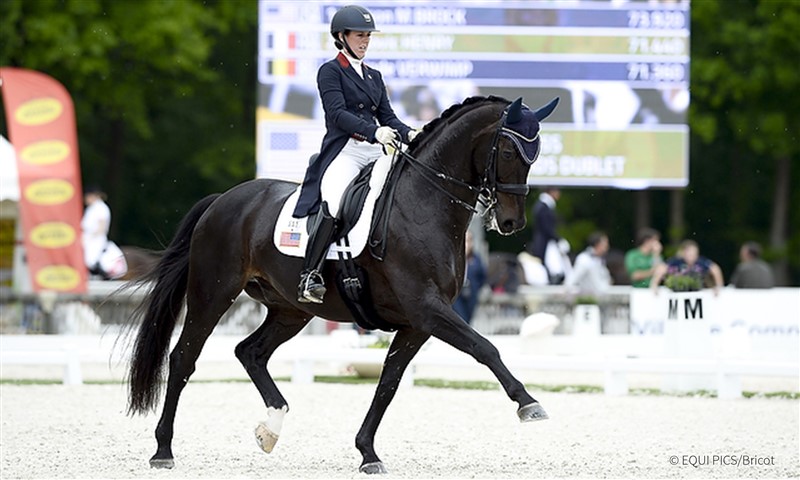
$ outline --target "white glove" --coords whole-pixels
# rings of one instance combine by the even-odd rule
[[[558,247],[560,252],[565,255],[569,253],[571,249],[569,242],[565,239],[561,238],[558,242]]]
[[[389,127],[381,126],[383,127],[378,127],[375,133],[375,137],[378,142],[384,145],[388,145],[397,139],[397,134],[394,130]]]
[[[421,131],[422,130],[416,129],[409,131],[409,132],[407,136],[408,137],[408,141],[411,142],[418,136]]]

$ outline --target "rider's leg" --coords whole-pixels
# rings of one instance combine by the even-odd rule
[[[336,220],[330,213],[327,206],[327,202],[322,202],[319,212],[309,219],[312,223],[309,230],[309,237],[298,289],[298,301],[305,303],[322,303],[326,289],[320,273],[327,253],[336,231]]]
[[[379,158],[382,154],[381,146],[358,141],[351,139],[327,168],[320,182],[321,199],[327,202],[331,214],[336,217],[343,194],[349,184],[359,173],[363,167]]]
[[[350,183],[358,174],[362,168],[379,157],[382,152],[381,146],[357,141],[351,139],[326,169],[320,184],[321,196],[323,206],[317,216],[310,219],[312,224],[309,230],[310,235],[305,257],[298,293],[298,302],[322,303],[326,290],[320,272],[328,249],[335,231],[335,223],[334,219],[338,214],[339,207],[344,191]],[[326,202],[328,210],[324,209]]]

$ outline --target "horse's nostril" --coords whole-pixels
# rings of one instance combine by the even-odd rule
[[[509,219],[510,220],[505,220],[502,225],[504,230],[506,231],[510,231],[515,229],[515,223],[513,220]]]

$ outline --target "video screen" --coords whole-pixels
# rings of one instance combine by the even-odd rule
[[[533,110],[559,96],[559,108],[542,124],[542,153],[532,168],[528,180],[531,185],[610,187],[631,189],[684,187],[688,184],[689,30],[689,1],[513,1],[361,2],[373,15],[378,31],[373,36],[364,62],[382,72],[397,117],[413,127],[421,126],[455,103],[475,95],[497,95],[512,100],[520,96]],[[318,152],[324,132],[324,116],[316,85],[317,68],[337,55],[329,30],[330,20],[338,9],[353,2],[294,2],[263,0],[259,2],[259,28],[257,148],[257,176],[301,181],[311,155]]]

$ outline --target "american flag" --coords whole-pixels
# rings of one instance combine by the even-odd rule
[[[300,243],[301,233],[297,232],[282,232],[280,239],[280,246],[295,247],[299,247]]]

